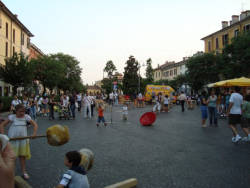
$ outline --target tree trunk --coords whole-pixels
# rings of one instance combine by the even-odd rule
[[[17,90],[18,86],[13,86],[13,96],[17,95]]]

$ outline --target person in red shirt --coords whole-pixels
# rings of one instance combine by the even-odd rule
[[[104,112],[103,114],[104,110],[102,104],[99,104],[98,107],[98,118],[96,126],[97,124],[97,128],[102,121],[106,127],[107,126],[107,122],[106,124],[104,117]]]

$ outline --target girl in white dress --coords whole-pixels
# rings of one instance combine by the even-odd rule
[[[21,104],[20,104],[16,106],[16,114],[9,115],[8,119],[1,123],[0,126],[0,133],[4,135],[4,128],[7,124],[11,122],[12,123],[8,131],[8,134],[9,138],[20,137],[28,136],[27,135],[27,122],[29,122],[33,127],[33,135],[31,136],[36,136],[38,127],[37,123],[31,119],[30,115],[25,114],[25,107]],[[26,140],[21,140],[11,141],[11,144],[14,151],[17,157],[19,158],[21,166],[21,171],[22,169],[24,179],[29,179],[29,176],[26,170],[26,159],[30,159],[31,157],[30,150],[29,139],[24,139]]]

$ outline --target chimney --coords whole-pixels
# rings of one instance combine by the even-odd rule
[[[18,15],[16,14],[13,15],[17,18],[18,18]]]
[[[228,21],[222,21],[222,29],[226,28],[227,26],[228,28]]]
[[[232,19],[231,21],[230,19],[230,25],[234,24],[233,23]]]
[[[232,24],[233,24],[239,21],[239,16],[237,15],[232,15]]]
[[[241,20],[245,19],[247,15],[247,11],[242,11],[244,12],[241,12],[240,16],[240,20]]]

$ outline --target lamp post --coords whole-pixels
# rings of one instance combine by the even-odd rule
[[[139,73],[138,86],[138,95],[140,92],[140,87],[141,83],[140,78],[141,77],[140,72],[140,68],[145,66],[144,62],[142,65],[139,63],[137,64],[139,64],[138,69],[139,67]]]

